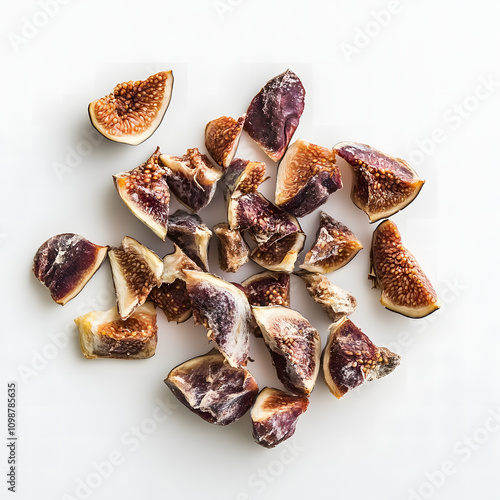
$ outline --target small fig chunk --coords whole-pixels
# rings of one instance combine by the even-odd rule
[[[250,250],[241,233],[237,230],[232,230],[227,223],[221,223],[216,225],[213,229],[219,240],[218,248],[219,252],[219,264],[222,271],[227,272],[236,272],[243,265],[248,262]]]
[[[330,195],[342,187],[341,173],[335,162],[335,153],[330,149],[312,144],[300,139],[292,144],[286,152],[279,165],[277,176],[275,199],[275,204],[296,217],[302,217],[312,212],[325,203]]]
[[[116,307],[106,311],[97,311],[91,312],[74,320],[80,332],[80,344],[83,355],[88,359],[97,358],[144,359],[154,356],[157,343],[157,319],[154,304],[147,302],[137,308],[127,320],[121,320]]]
[[[90,103],[88,111],[93,126],[105,137],[113,141],[134,145],[138,145],[150,137],[160,124],[170,102],[173,83],[173,76],[172,71],[163,71],[151,76],[144,81],[126,82],[117,85],[111,94]]]
[[[258,394],[258,386],[254,378],[247,369],[239,367],[232,367],[227,364],[224,357],[213,349],[208,354],[194,358],[179,365],[170,372],[165,382],[178,400],[190,410],[206,421],[218,425],[228,425],[239,419],[250,409]]]
[[[227,201],[230,197],[237,197],[244,194],[255,192],[259,186],[265,180],[266,164],[259,162],[251,162],[247,160],[236,158],[231,163],[226,170],[222,179],[224,196]]]
[[[309,401],[307,396],[299,395],[293,395],[274,388],[265,387],[259,394],[251,410],[251,417],[253,429],[253,437],[257,443],[267,448],[272,448],[289,438],[294,434],[299,416],[306,411]]]
[[[380,301],[382,305],[391,310],[412,318],[421,318],[435,311],[441,306],[437,294],[428,278],[411,252],[404,246],[397,226],[391,220],[385,220],[375,229],[372,239],[371,254],[372,278],[376,287],[380,288],[382,292]]]
[[[214,161],[225,170],[233,159],[236,152],[246,115],[244,115],[236,120],[230,117],[224,116],[211,121],[206,125],[205,132],[205,144],[208,152]]]
[[[79,293],[97,270],[106,256],[109,246],[98,246],[79,235],[71,233],[63,233],[50,238],[40,246],[35,255],[32,268],[34,274],[39,281],[48,288],[52,298],[56,303],[64,305]]]
[[[273,161],[279,161],[285,152],[298,124],[304,109],[305,95],[305,90],[300,80],[296,74],[289,69],[270,80],[252,100],[247,111],[247,115],[244,128],[249,135],[264,151]]]
[[[404,208],[413,201],[418,194],[425,181],[419,178],[415,170],[403,159],[393,157],[367,145],[351,142],[343,142],[334,146],[334,152],[349,163],[353,171],[353,180],[351,192],[351,198],[354,204],[368,215],[370,222],[374,222],[391,216]]]
[[[259,306],[278,305],[289,306],[290,294],[290,275],[285,272],[279,272],[265,271],[254,275],[246,279],[242,284],[246,291],[249,302],[252,306]]]
[[[341,321],[330,326],[330,334],[323,355],[322,363],[325,380],[328,387],[334,396],[339,399],[350,390],[356,388],[364,382],[381,378],[391,373],[400,364],[400,356],[392,352],[388,348],[375,346],[368,337],[356,326],[346,318]]]
[[[317,232],[316,240],[309,252],[306,254],[304,262],[300,267],[310,272],[329,273],[334,271],[344,266],[354,258],[355,256],[363,247],[361,243],[350,229],[324,212],[321,212],[320,226]]]

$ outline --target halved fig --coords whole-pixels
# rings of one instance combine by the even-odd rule
[[[218,425],[228,425],[239,419],[250,409],[258,394],[258,386],[254,378],[247,369],[239,367],[231,367],[225,362],[225,358],[215,349],[205,355],[194,358],[179,365],[173,369],[165,379],[165,383],[170,389],[178,400],[190,410],[206,421]]]
[[[105,137],[113,141],[133,145],[138,145],[150,137],[160,124],[169,105],[174,81],[172,71],[163,71],[149,77],[143,81],[130,81],[116,85],[112,93],[89,104],[89,115],[93,126]]]
[[[312,212],[325,203],[330,195],[342,187],[341,173],[335,162],[335,153],[330,149],[310,143],[302,139],[298,139],[287,150],[279,165],[276,185],[275,204],[296,217],[302,217]]]
[[[208,256],[209,244],[212,233],[199,216],[195,214],[190,214],[182,210],[177,210],[174,214],[169,217],[167,236],[182,249],[184,253],[204,271],[209,271]]]
[[[251,162],[247,160],[236,158],[231,163],[225,171],[222,181],[223,185],[224,198],[227,200],[231,197],[237,197],[244,194],[255,192],[261,183],[265,181],[266,165],[260,162]]]
[[[372,279],[376,287],[380,288],[382,292],[380,301],[382,305],[391,310],[412,318],[421,318],[435,311],[441,306],[437,294],[428,278],[414,256],[403,244],[401,236],[395,223],[390,220],[385,220],[375,229],[372,239],[371,253]]]
[[[236,152],[246,115],[245,114],[236,120],[231,117],[223,116],[217,119],[211,121],[206,125],[205,132],[205,144],[208,152],[214,161],[225,170],[233,159]]]
[[[119,315],[122,320],[126,319],[133,313],[136,308],[145,302],[152,288],[161,284],[161,278],[163,270],[163,264],[160,258],[153,252],[133,238],[125,236],[120,247],[114,247],[109,250],[109,258],[111,266],[113,280],[117,298],[117,306]]]
[[[304,263],[298,267],[310,272],[329,273],[334,271],[344,266],[353,259],[358,252],[363,248],[362,244],[350,229],[324,212],[321,212],[320,222],[320,226],[317,232],[316,240],[312,247],[305,257]]]
[[[63,233],[50,238],[40,246],[34,257],[32,270],[37,279],[48,288],[52,298],[56,303],[64,305],[81,291],[100,266],[107,254],[108,246],[99,246],[76,234],[70,233]]]
[[[330,326],[330,333],[322,358],[323,371],[326,383],[333,395],[339,399],[350,390],[357,387],[366,381],[371,381],[385,376],[391,373],[400,363],[400,356],[392,352],[388,348],[376,346],[361,330],[348,319],[344,318],[343,320]]]
[[[227,223],[221,223],[216,225],[213,229],[219,240],[218,248],[219,252],[219,264],[222,271],[229,272],[236,272],[243,265],[248,262],[250,250],[239,230],[232,230]]]
[[[368,215],[370,222],[374,222],[391,216],[404,208],[413,201],[418,194],[425,181],[421,179],[413,168],[404,159],[393,157],[367,145],[353,142],[342,142],[334,145],[334,152],[348,162],[353,170],[353,182],[351,192],[351,198],[354,204]]]
[[[274,388],[266,387],[259,394],[251,410],[251,417],[253,429],[253,437],[257,443],[267,448],[272,448],[289,438],[294,434],[299,416],[306,411],[309,403],[308,397],[303,395],[293,395]]]
[[[80,332],[80,344],[83,355],[88,359],[99,358],[142,359],[152,357],[155,353],[157,342],[157,318],[154,305],[150,302],[146,302],[134,311],[127,320],[120,319],[116,306],[107,311],[94,311],[79,317],[74,320]]]
[[[279,379],[287,389],[294,393],[309,395],[314,387],[320,366],[321,342],[319,333],[301,314],[294,310],[283,306],[252,306],[252,311],[269,350]]]
[[[279,272],[265,271],[251,276],[241,283],[245,289],[250,305],[255,306],[261,306],[278,305],[289,306],[290,302],[290,274],[285,272]]]
[[[288,68],[286,71],[268,81],[251,102],[247,111],[244,129],[249,135],[273,161],[279,161],[284,154],[297,127],[304,108],[305,96],[305,90],[298,76]]]
[[[134,215],[151,229],[164,241],[166,236],[169,211],[170,192],[165,176],[167,172],[159,160],[161,154],[159,146],[147,161],[132,170],[113,175],[115,186],[121,198]]]
[[[244,292],[236,286],[216,276],[204,272],[185,270],[187,290],[191,301],[195,324],[202,324],[208,329],[207,337],[214,342],[217,348],[223,355],[231,366],[236,367],[246,365],[249,353],[249,336],[252,324],[252,315],[248,301]]]

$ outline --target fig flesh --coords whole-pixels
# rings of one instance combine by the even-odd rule
[[[236,158],[231,163],[226,170],[222,179],[224,196],[227,201],[231,197],[237,197],[243,194],[254,192],[258,189],[258,186],[265,180],[266,164],[259,162],[251,162],[247,160]]]
[[[250,305],[255,306],[261,306],[278,305],[289,306],[290,294],[290,275],[285,272],[279,272],[265,271],[251,276],[241,283],[245,289]]]
[[[382,290],[380,303],[388,309],[406,316],[414,318],[421,318],[435,311],[441,306],[437,294],[430,281],[413,255],[404,245],[396,224],[390,220],[385,220],[375,229],[372,239],[371,254],[372,278],[376,287]]]
[[[206,125],[205,132],[205,143],[208,153],[212,158],[221,168],[226,169],[232,161],[236,152],[246,116],[245,114],[236,120],[231,117],[223,116],[217,119],[211,121]]]
[[[222,271],[227,272],[236,272],[243,265],[248,262],[250,250],[240,231],[231,229],[227,223],[221,223],[214,226],[213,230],[219,240],[218,244],[219,256],[219,264]]]
[[[403,159],[393,157],[367,145],[351,142],[343,142],[334,146],[334,150],[338,156],[342,157],[353,169],[353,182],[351,192],[351,198],[354,204],[368,215],[370,222],[374,222],[391,216],[404,208],[413,201],[420,191],[425,181],[419,178],[415,170]]]

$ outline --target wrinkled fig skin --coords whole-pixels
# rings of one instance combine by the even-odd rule
[[[237,230],[230,229],[229,225],[225,223],[220,223],[213,227],[214,232],[218,238],[219,264],[222,271],[234,273],[239,270],[239,268],[248,262],[250,250],[241,233]]]
[[[267,448],[272,448],[293,436],[299,416],[306,411],[309,401],[306,396],[297,395],[293,395],[277,389],[266,387],[259,394],[251,410],[251,416],[254,440],[259,444]]]
[[[404,245],[397,227],[392,221],[386,220],[379,225],[374,232],[372,239],[371,253],[372,277],[376,287],[380,288],[382,292],[380,301],[383,306],[393,311],[412,318],[420,318],[425,317],[439,308],[440,304],[437,294],[428,278],[413,255]]]
[[[225,361],[224,357],[217,351],[213,350],[207,354],[188,361],[174,368],[165,380],[166,384],[180,402],[207,422],[222,426],[230,424],[242,417],[251,407],[258,394],[258,386],[254,378],[246,369],[230,367]]]
[[[233,159],[236,152],[246,115],[245,114],[236,120],[228,116],[223,116],[208,123],[205,129],[205,143],[208,153],[212,158],[221,168],[226,169],[230,164]]]
[[[63,233],[50,238],[40,246],[34,257],[32,270],[37,279],[46,286],[55,302],[61,305],[65,304],[79,293],[98,269],[107,254],[108,246],[102,246],[96,245],[79,235],[71,233]]]
[[[224,197],[226,201],[231,197],[237,197],[240,195],[255,192],[261,183],[265,181],[266,165],[260,162],[251,162],[247,160],[236,158],[231,163],[225,171],[222,181]]]
[[[391,373],[400,363],[400,356],[383,347],[376,346],[370,340],[359,328],[346,318],[340,322],[331,325],[329,338],[323,354],[322,365],[326,383],[333,395],[339,399],[349,391],[357,387],[366,381],[370,381],[381,378]]]
[[[305,100],[305,90],[299,78],[290,69],[270,80],[252,100],[247,111],[247,117],[245,122],[244,129],[249,135],[264,151],[273,161],[279,161],[285,152],[292,137],[297,127],[304,108]]]
[[[336,145],[334,149],[337,154],[350,164],[353,170],[353,182],[351,192],[351,198],[354,204],[368,215],[370,222],[374,222],[391,216],[404,208],[413,201],[418,194],[425,181],[419,178],[417,173],[405,160],[387,155],[367,145],[351,142],[344,142]]]

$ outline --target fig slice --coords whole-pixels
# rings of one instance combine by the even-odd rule
[[[157,318],[154,305],[149,301],[136,308],[127,320],[120,319],[116,306],[107,311],[94,311],[79,317],[74,320],[80,332],[80,344],[83,355],[88,359],[99,358],[142,359],[152,357],[155,353],[157,342]]]
[[[279,272],[265,271],[253,275],[242,282],[242,286],[245,288],[250,305],[255,306],[281,305],[285,306],[289,306],[290,302],[290,274],[285,272]]]
[[[244,129],[249,135],[273,161],[279,161],[285,152],[298,124],[304,109],[305,97],[305,90],[298,76],[292,71],[288,69],[286,71],[268,81],[251,102],[247,111]]]
[[[136,308],[145,302],[152,288],[161,284],[161,278],[163,271],[163,261],[153,252],[133,238],[125,236],[120,246],[109,249],[109,258],[111,266],[113,280],[117,298],[117,306],[119,315],[122,320],[126,319],[133,313]]]
[[[343,224],[324,212],[321,212],[319,229],[318,229],[315,242],[305,257],[304,263],[298,267],[310,272],[329,273],[334,271],[344,266],[353,259],[358,252],[363,248],[362,244],[351,230]]]
[[[205,143],[207,151],[212,158],[221,168],[226,169],[234,158],[242,131],[246,115],[245,114],[236,120],[231,117],[223,116],[217,119],[211,121],[206,125],[205,132]]]
[[[240,231],[231,229],[227,223],[221,223],[214,226],[213,231],[219,239],[218,249],[219,251],[219,264],[222,271],[234,273],[243,265],[248,262],[250,250]]]
[[[294,435],[299,416],[306,411],[309,401],[308,396],[298,395],[293,395],[275,388],[265,387],[259,394],[250,412],[252,423],[254,440],[259,444],[267,448],[272,448]]]
[[[246,365],[249,353],[249,336],[252,325],[252,315],[246,295],[240,288],[216,276],[202,272],[190,270],[184,270],[187,289],[191,302],[195,324],[203,324],[208,330],[207,337],[214,342],[217,348],[223,355],[231,366],[236,367]]]
[[[169,217],[167,236],[182,249],[184,253],[204,271],[209,271],[208,256],[209,245],[212,233],[199,216],[195,214],[190,214],[183,210],[177,210],[174,214]]]
[[[34,257],[32,270],[37,279],[48,289],[53,300],[60,305],[64,305],[79,293],[99,268],[108,251],[108,246],[99,246],[76,234],[70,233],[63,233],[50,238],[40,246]]]
[[[282,306],[252,306],[252,311],[271,355],[279,379],[286,389],[294,393],[309,395],[314,387],[320,366],[321,342],[319,333],[300,313],[290,308]]]
[[[164,382],[181,403],[204,420],[210,423],[224,426],[232,423],[240,418],[250,409],[258,394],[258,386],[254,378],[248,370],[240,367],[232,367],[227,364],[224,357],[216,350],[212,350],[208,354],[194,358],[183,363],[171,370]]]
[[[174,81],[172,71],[163,71],[149,77],[145,81],[127,82],[116,85],[112,93],[107,96],[94,101],[89,104],[88,112],[93,126],[106,138],[116,142],[137,145],[143,142],[151,136],[160,124],[169,105]]]
[[[176,156],[160,155],[161,162],[168,167],[169,172],[166,178],[169,187],[179,201],[193,212],[197,212],[208,205],[212,199],[215,193],[217,182],[222,176],[222,172],[213,166],[206,155],[200,153],[197,148],[187,149],[186,155],[180,156]]]
[[[159,146],[148,160],[139,166],[129,171],[113,175],[115,186],[121,198],[134,215],[145,224],[165,242],[168,220],[170,195],[168,185],[164,176],[168,172],[158,160],[161,154]]]
[[[244,159],[236,158],[231,163],[226,170],[222,179],[224,197],[227,201],[231,197],[237,197],[243,194],[254,192],[258,189],[259,185],[266,180],[265,176],[266,170],[266,164],[259,162],[252,162]]]
[[[326,384],[334,396],[339,399],[349,391],[357,387],[366,381],[371,381],[385,376],[391,373],[400,363],[400,356],[392,352],[388,348],[376,346],[351,320],[345,318],[339,322],[331,325],[328,341],[323,353],[322,364]]]
[[[428,278],[413,255],[404,245],[396,224],[390,220],[384,220],[375,230],[373,234],[370,258],[372,269],[372,278],[375,286],[382,290],[380,303],[390,310],[412,318],[420,318],[425,317],[439,308],[440,304],[437,294]]]
[[[393,157],[367,145],[353,142],[342,142],[334,145],[334,151],[352,167],[353,173],[353,180],[351,192],[351,201],[368,215],[370,222],[374,222],[383,218],[387,218],[404,208],[416,198],[425,181],[421,179],[413,168],[403,159]]]
[[[330,195],[342,187],[341,173],[335,162],[335,153],[330,149],[310,143],[302,139],[298,139],[289,147],[281,161],[278,167],[275,197],[275,204],[296,217],[302,217],[309,214],[325,203]]]

